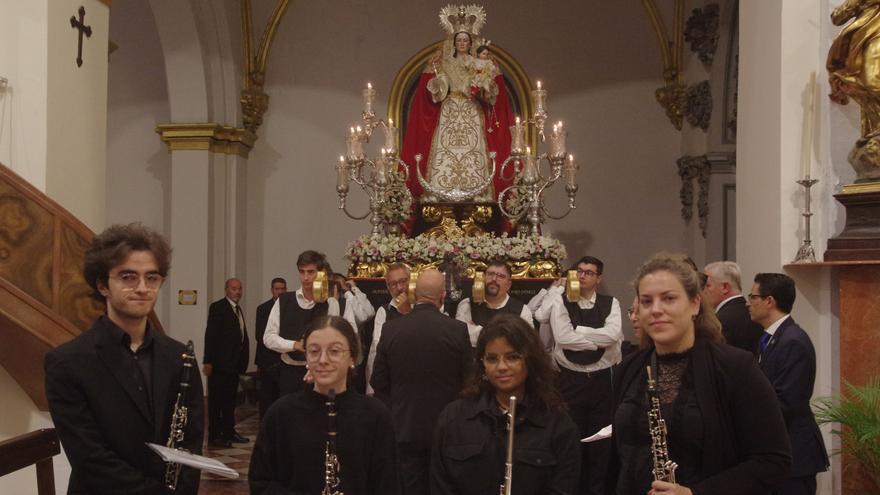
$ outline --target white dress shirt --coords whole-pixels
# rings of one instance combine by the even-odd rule
[[[552,354],[555,344],[550,323],[552,301],[549,301],[547,296],[550,294],[546,288],[541,290],[529,301],[528,306],[539,325],[539,336],[542,342],[544,349],[548,354]],[[543,303],[548,300],[548,304]],[[554,360],[553,365],[556,366]]]
[[[553,341],[553,357],[557,364],[570,370],[580,372],[592,372],[604,369],[620,362],[622,357],[621,346],[624,337],[622,330],[620,305],[616,298],[612,298],[611,310],[602,327],[574,326],[563,301],[564,286],[549,288],[543,298],[541,306],[537,312],[541,318],[549,311],[549,320]],[[599,348],[606,348],[602,358],[590,365],[581,365],[570,362],[564,355],[564,350],[576,351],[595,350]],[[594,307],[597,299],[595,291],[590,299],[580,299],[577,304],[580,309],[590,309]]]
[[[370,380],[372,373],[376,357],[378,344],[381,337],[382,328],[387,319],[387,313],[385,307],[381,306],[376,312],[376,316],[374,322],[374,326],[370,348],[368,352],[368,357],[365,372],[366,384],[366,393],[373,396],[374,390],[370,384]],[[390,302],[390,306],[398,310],[396,299],[392,298]]]
[[[483,327],[473,322],[471,311],[471,302],[470,298],[465,298],[459,302],[456,313],[456,319],[467,324],[470,339],[472,347],[476,347],[477,341],[480,333]],[[524,304],[520,314],[521,318],[533,327],[534,325],[532,317],[532,312],[529,308],[529,306]],[[487,301],[486,304],[490,309],[498,309],[504,307],[508,302],[510,298],[509,293],[498,306],[494,306]]]
[[[350,322],[356,322],[355,327],[356,331],[358,325],[368,320],[374,316],[376,312],[366,295],[357,287],[352,285],[351,289],[344,292],[343,297],[346,301],[343,317]]]
[[[281,353],[281,359],[285,364],[292,365],[303,365],[306,363],[293,360],[286,354],[294,350],[294,341],[283,338],[279,335],[280,329],[280,304],[277,298],[270,312],[263,338],[263,342],[266,347],[276,352]],[[306,299],[303,294],[302,287],[296,290],[296,301],[300,308],[306,310],[311,309],[315,306],[315,302]],[[327,315],[339,316],[339,302],[334,298],[330,296],[327,300],[328,306]],[[351,319],[346,318],[354,327],[356,332],[357,328],[356,322]]]

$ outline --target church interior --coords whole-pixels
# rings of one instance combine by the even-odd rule
[[[381,281],[382,273],[359,273],[349,254],[351,242],[372,232],[370,220],[350,218],[371,210],[370,196],[354,182],[347,184],[347,216],[340,208],[338,164],[351,128],[362,123],[366,84],[375,90],[375,119],[406,118],[414,83],[434,45],[446,36],[436,17],[447,0],[302,2],[283,0],[59,0],[32,2],[0,0],[0,307],[0,442],[52,425],[43,393],[42,354],[84,330],[99,311],[78,272],[88,238],[112,224],[141,222],[167,236],[173,248],[172,270],[159,295],[154,316],[167,334],[180,341],[194,340],[199,361],[209,303],[223,296],[225,279],[241,279],[246,322],[253,322],[255,308],[268,297],[273,277],[297,280],[296,255],[309,248],[325,253],[335,271]],[[737,261],[747,287],[758,272],[782,272],[796,280],[798,292],[793,314],[816,348],[815,398],[839,395],[848,383],[865,384],[880,372],[880,206],[880,173],[854,169],[847,157],[866,125],[858,104],[831,102],[826,58],[841,28],[830,17],[842,0],[593,0],[541,2],[482,0],[487,18],[480,34],[497,53],[515,111],[529,119],[534,89],[546,89],[547,133],[557,120],[565,121],[567,152],[575,156],[573,204],[563,179],[543,192],[540,233],[560,241],[565,253],[543,285],[588,253],[605,261],[601,289],[628,306],[638,266],[655,252],[687,253],[699,267],[720,260]],[[818,476],[818,494],[865,494],[841,456],[832,456],[831,468]],[[0,477],[1,493],[36,493],[36,472],[32,466]],[[55,490],[66,492],[70,466],[63,453],[53,458]],[[842,447],[830,424],[821,427],[829,451]],[[862,194],[873,207],[840,196],[847,191]],[[378,129],[367,153],[378,155],[382,135]],[[527,139],[546,150],[533,128]],[[855,229],[858,240],[848,243],[844,230]],[[638,344],[627,321],[623,335]],[[400,146],[404,146],[406,122],[400,122]]]

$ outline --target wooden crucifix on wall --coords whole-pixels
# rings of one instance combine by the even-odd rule
[[[70,18],[71,27],[79,31],[78,42],[78,49],[76,61],[78,67],[81,67],[83,62],[82,56],[83,40],[83,33],[86,37],[90,37],[92,33],[91,27],[84,24],[85,9],[83,5],[78,9],[79,19],[74,16]]]

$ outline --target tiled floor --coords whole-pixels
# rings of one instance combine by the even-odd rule
[[[225,449],[214,449],[206,444],[204,448],[204,455],[216,459],[239,472],[240,478],[233,480],[202,472],[199,494],[210,495],[230,495],[249,494],[247,476],[252,449],[259,429],[259,419],[257,410],[253,405],[245,404],[236,408],[236,415],[237,419],[236,430],[251,441],[246,444],[233,444],[233,448]]]

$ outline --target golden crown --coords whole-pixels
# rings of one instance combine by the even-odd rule
[[[440,24],[449,35],[453,35],[460,32],[466,32],[474,36],[478,35],[480,30],[485,23],[486,17],[485,11],[482,6],[474,4],[468,5],[454,5],[450,4],[440,10]]]

